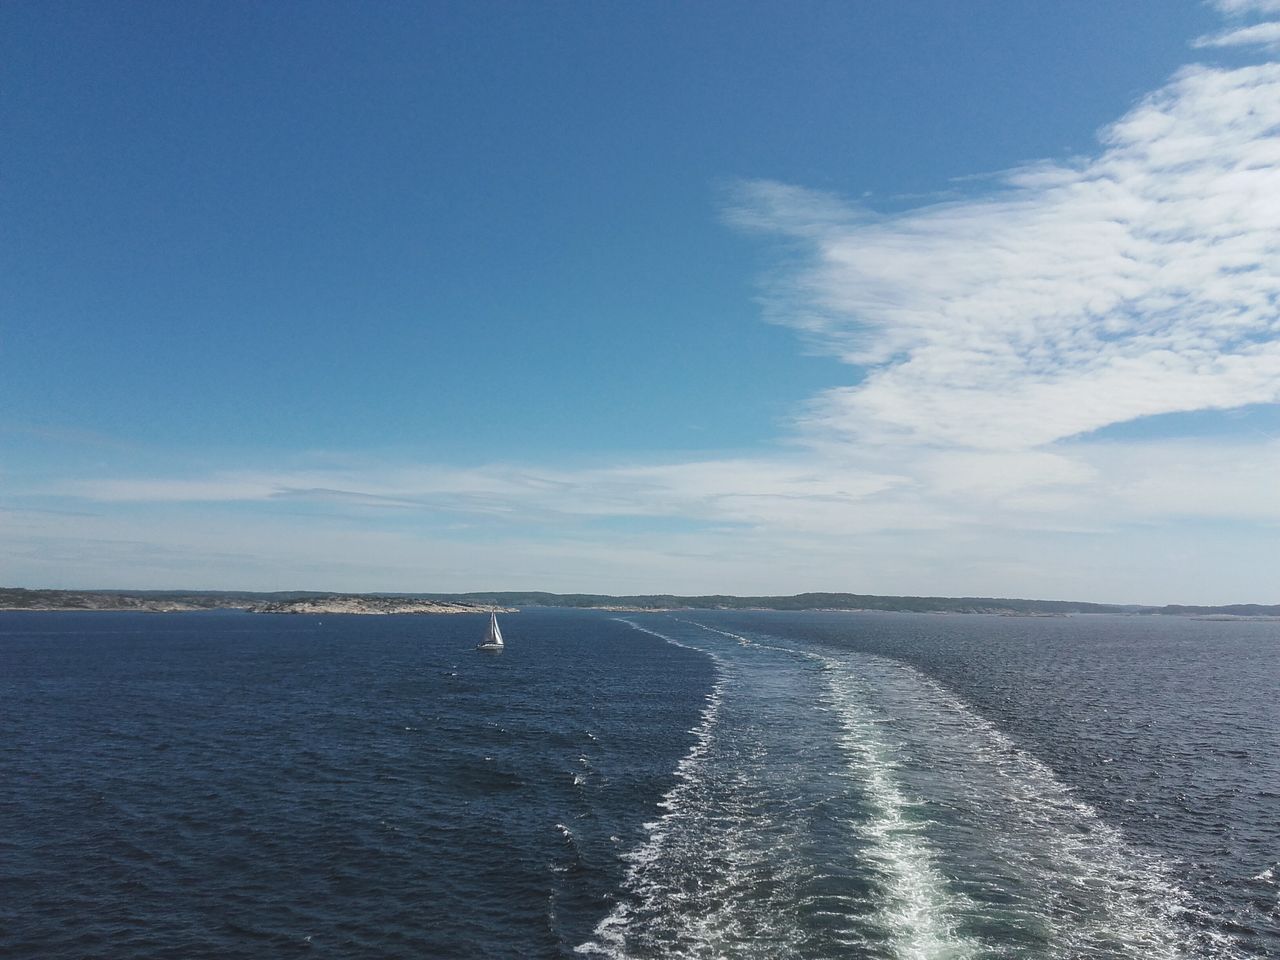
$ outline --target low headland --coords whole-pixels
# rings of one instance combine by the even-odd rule
[[[1160,606],[1102,604],[1072,601],[969,597],[918,597],[867,595],[847,593],[807,593],[787,596],[675,595],[620,596],[537,592],[498,592],[395,594],[330,593],[301,591],[280,592],[27,589],[0,587],[0,610],[57,611],[90,610],[107,611],[164,612],[231,610],[277,614],[460,614],[488,612],[491,608],[503,613],[531,607],[581,608],[623,612],[649,612],[686,610],[862,611],[978,614],[1037,617],[1088,614],[1168,615],[1220,619],[1280,619],[1280,604],[1240,604],[1213,606],[1168,605]]]
[[[501,612],[514,612],[514,608],[495,604],[396,595],[288,593],[79,590],[0,588],[0,610],[177,612],[221,610],[238,610],[268,614],[354,614],[365,615],[408,614],[470,614],[487,612],[491,609]]]

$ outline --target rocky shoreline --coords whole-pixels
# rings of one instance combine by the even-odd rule
[[[483,606],[469,603],[404,599],[385,597],[351,596],[272,602],[249,607],[248,612],[266,614],[346,614],[369,615],[410,614],[468,614],[485,613],[492,609],[500,613],[516,612],[512,608]]]
[[[168,613],[226,610],[270,614],[349,614],[372,615],[407,614],[481,614],[493,609],[500,613],[514,613],[517,608],[471,601],[433,600],[411,597],[342,594],[280,595],[217,593],[78,591],[46,589],[0,588],[0,611],[63,612],[84,611]]]
[[[163,613],[196,611],[211,608],[186,600],[154,598],[134,596],[85,592],[41,590],[37,591],[5,590],[0,595],[0,610],[7,611],[63,612],[80,611],[158,612]]]

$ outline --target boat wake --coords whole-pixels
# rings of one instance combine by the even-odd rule
[[[1141,958],[1147,960],[1241,957],[1229,937],[1215,935],[1160,858],[1131,844],[1042,764],[946,689],[909,666],[880,657],[812,650],[771,636],[742,636],[693,622],[665,621],[661,632],[636,622],[631,626],[711,656],[717,676],[686,754],[643,842],[629,853],[619,900],[578,953],[616,958],[812,958],[846,954],[889,960],[976,960],[980,958]]]

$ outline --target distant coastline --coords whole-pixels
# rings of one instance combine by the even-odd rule
[[[512,608],[456,602],[406,599],[380,596],[351,595],[322,598],[275,601],[251,606],[247,608],[250,613],[281,614],[347,614],[370,615],[405,614],[464,614],[485,613],[492,609],[498,612],[515,612]]]
[[[0,588],[0,611],[110,611],[167,613],[224,610],[241,610],[252,613],[273,614],[344,614],[367,615],[411,614],[479,614],[494,609],[498,612],[514,612],[514,608],[496,604],[363,594],[286,594],[160,591],[113,591]]]
[[[1074,601],[968,597],[961,598],[888,596],[841,593],[807,593],[788,596],[676,595],[621,596],[535,592],[478,592],[459,594],[358,594],[300,591],[282,592],[30,589],[0,587],[0,610],[178,612],[229,610],[277,614],[417,614],[430,615],[480,613],[494,608],[503,613],[531,607],[581,608],[620,612],[656,612],[686,610],[732,610],[957,613],[1037,617],[1094,614],[1170,615],[1221,620],[1280,620],[1280,604],[1237,604],[1213,606],[1172,605],[1156,606],[1103,604]]]

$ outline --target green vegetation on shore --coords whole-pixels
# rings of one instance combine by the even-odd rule
[[[693,596],[663,595],[615,596],[591,594],[558,594],[543,592],[513,592],[348,594],[308,591],[264,592],[231,591],[67,590],[0,588],[0,609],[170,611],[261,608],[265,605],[309,601],[363,600],[369,603],[385,600],[464,604],[479,607],[558,607],[645,610],[695,609],[804,611],[825,610],[949,613],[977,613],[1038,616],[1093,613],[1129,613],[1204,616],[1267,617],[1280,616],[1280,605],[1242,604],[1218,606],[1161,606],[1117,605],[1070,601],[967,597],[911,597],[829,593],[747,597],[723,595]]]

